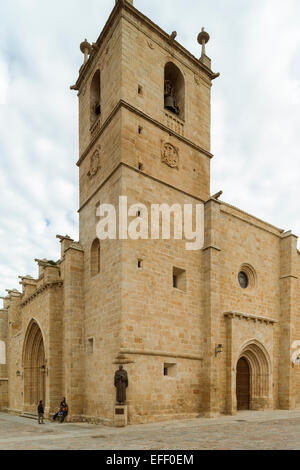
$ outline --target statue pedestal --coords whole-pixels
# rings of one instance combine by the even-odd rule
[[[114,423],[115,427],[126,427],[128,422],[127,416],[127,405],[115,405],[114,410]]]

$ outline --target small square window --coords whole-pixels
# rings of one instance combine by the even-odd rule
[[[182,269],[175,267],[173,267],[173,288],[186,292],[186,271]]]
[[[175,363],[164,363],[163,370],[163,372],[164,376],[175,377],[177,376],[177,364]]]
[[[142,163],[139,162],[138,167],[139,170],[142,171],[143,171],[144,167]]]
[[[143,94],[143,87],[140,85],[138,85],[138,94],[142,96]]]
[[[140,126],[138,126],[138,133],[141,135],[143,132],[143,128]]]
[[[143,266],[143,262],[140,258],[138,261],[138,267],[140,270]]]

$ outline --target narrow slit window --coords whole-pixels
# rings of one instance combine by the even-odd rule
[[[100,273],[100,242],[98,238],[97,237],[92,244],[91,249],[91,258],[90,262],[91,268],[91,277],[93,277]]]
[[[87,345],[87,351],[90,355],[91,354],[94,352],[94,338],[88,338]]]

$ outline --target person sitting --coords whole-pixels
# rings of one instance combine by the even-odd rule
[[[68,414],[68,406],[66,402],[67,401],[64,401],[61,408],[62,415],[61,417],[61,421],[59,422],[63,423]]]
[[[63,423],[68,413],[68,406],[64,397],[62,401],[61,400],[59,411],[53,416],[53,420],[56,421],[57,417],[60,417],[60,422]]]

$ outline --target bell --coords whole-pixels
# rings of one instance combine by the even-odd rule
[[[165,97],[165,108],[172,112],[176,114],[178,114],[178,109],[175,104],[174,97],[168,95],[166,96]]]

